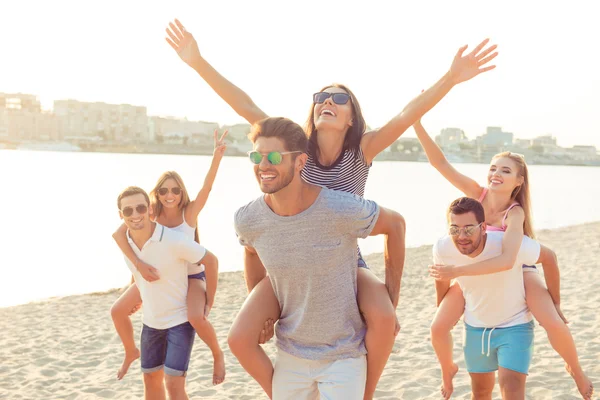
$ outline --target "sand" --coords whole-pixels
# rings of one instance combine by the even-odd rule
[[[123,356],[120,342],[113,328],[109,312],[111,305],[119,295],[119,289],[110,292],[52,299],[46,301],[0,309],[0,399],[140,399],[144,395],[139,361],[134,362],[127,376],[120,382],[115,378]],[[431,246],[408,249],[398,312],[402,328],[376,394],[377,399],[439,399],[439,369],[429,338],[429,325],[435,310],[433,281],[426,273],[431,257]],[[557,252],[562,275],[562,308],[568,320],[579,350],[582,367],[600,390],[600,291],[598,285],[600,278],[600,222],[559,229],[539,232],[539,240]],[[226,351],[227,379],[221,386],[212,387],[212,358],[206,346],[197,338],[191,361],[187,387],[190,398],[231,399],[266,399],[260,388],[239,365],[226,346],[227,332],[246,295],[242,273],[221,273],[216,303],[210,318]],[[550,346],[543,328],[536,326],[535,353],[527,386],[527,399],[580,399],[575,385],[565,371],[563,362]],[[461,369],[455,379],[455,399],[470,399],[470,381],[465,369],[461,348],[463,327],[459,323],[454,331],[456,359]],[[379,277],[383,277],[382,254],[367,256],[367,262]],[[140,312],[133,316],[137,338],[141,327]],[[275,348],[272,342],[265,346],[268,353],[274,357]],[[500,399],[497,385],[493,399]]]

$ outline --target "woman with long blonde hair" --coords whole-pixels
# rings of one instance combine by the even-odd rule
[[[163,173],[150,193],[152,219],[164,226],[182,232],[191,239],[199,242],[197,218],[206,203],[214,182],[218,169],[226,148],[225,138],[227,131],[219,138],[215,129],[214,136],[214,150],[212,162],[203,184],[195,199],[191,200],[182,179],[178,173],[171,171]],[[213,385],[221,384],[225,378],[225,367],[224,356],[217,339],[216,332],[208,319],[209,313],[214,303],[218,278],[218,270],[204,271],[204,265],[188,265],[188,292],[187,299],[188,319],[200,338],[208,345],[214,358]],[[111,309],[111,315],[116,329],[122,341],[125,351],[124,361],[116,376],[121,380],[131,364],[140,354],[133,337],[133,327],[129,316],[139,308],[142,303],[138,287],[134,283],[120,296]],[[139,259],[130,247],[126,234],[126,228],[123,224],[113,236],[123,253],[136,267],[144,279],[151,282],[160,278],[158,270]]]
[[[478,200],[483,206],[488,231],[504,231],[501,256],[464,266],[447,266],[435,265],[430,267],[430,275],[436,279],[448,281],[460,276],[484,275],[510,270],[515,263],[524,235],[534,238],[532,223],[529,178],[527,165],[523,156],[512,152],[502,152],[492,158],[487,178],[487,187],[482,187],[474,180],[458,172],[448,161],[441,150],[426,132],[420,121],[413,125],[418,138],[424,149],[430,163],[451,183],[468,197]],[[593,392],[593,386],[581,368],[575,344],[560,307],[560,278],[556,256],[552,250],[541,245],[540,261],[544,269],[547,289],[534,266],[523,266],[525,288],[527,305],[534,316],[547,332],[550,343],[557,353],[564,359],[568,371],[574,379],[578,389],[584,399],[590,399]],[[431,335],[432,343],[442,369],[442,394],[445,399],[449,398],[453,390],[452,380],[458,369],[452,358],[453,347],[451,330],[463,313],[465,305],[463,294],[458,284],[454,283],[449,288],[445,295],[437,299],[438,309],[431,326]]]

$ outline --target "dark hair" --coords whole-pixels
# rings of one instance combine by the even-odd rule
[[[459,215],[465,214],[470,212],[474,213],[475,216],[478,223],[481,223],[485,221],[485,215],[483,207],[480,202],[474,199],[467,197],[461,197],[461,198],[454,200],[450,205],[447,212],[447,217],[449,221],[450,214]]]
[[[148,194],[142,189],[138,187],[134,186],[129,186],[119,194],[117,201],[119,211],[120,209],[121,211],[121,202],[123,198],[138,194],[143,194],[144,197],[148,205],[150,205],[150,202]]]
[[[319,91],[323,91],[329,88],[334,87],[342,89],[349,95],[352,108],[352,124],[347,131],[344,140],[342,152],[342,156],[345,150],[349,150],[356,154],[359,150],[362,137],[366,130],[366,124],[359,104],[355,96],[351,90],[344,85],[338,83],[326,86]],[[319,149],[317,137],[318,133],[314,123],[314,116],[315,104],[312,104],[308,118],[305,124],[305,131],[309,138],[308,148],[308,152],[316,161]]]
[[[253,144],[260,137],[273,137],[281,139],[284,143],[285,149],[287,151],[300,151],[304,153],[307,151],[308,139],[302,127],[289,119],[281,117],[268,117],[253,124],[251,131],[248,135],[248,137]]]

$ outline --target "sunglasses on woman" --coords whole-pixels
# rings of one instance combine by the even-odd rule
[[[313,94],[313,102],[316,104],[321,104],[325,102],[330,96],[335,104],[342,105],[347,104],[350,99],[349,94],[345,93],[337,93],[321,92]]]
[[[296,151],[280,152],[274,151],[267,154],[263,154],[257,151],[249,151],[248,156],[252,163],[257,165],[261,163],[264,157],[267,157],[267,159],[271,165],[279,165],[282,161],[283,155],[295,153],[302,153],[302,151]]]
[[[138,214],[142,215],[146,213],[148,209],[147,205],[140,204],[135,207],[135,209]],[[126,207],[121,210],[121,211],[124,217],[129,217],[133,215],[134,208],[132,207]]]
[[[180,195],[182,191],[180,187],[173,187],[171,188],[170,189],[171,193],[175,195]],[[158,188],[158,192],[161,196],[165,196],[169,192],[169,188],[163,187],[159,189]]]

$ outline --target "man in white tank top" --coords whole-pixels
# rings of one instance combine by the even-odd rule
[[[526,304],[522,264],[537,264],[540,253],[540,246],[538,242],[524,236],[516,261],[512,269],[492,274],[460,277],[456,279],[461,288],[465,299],[464,319],[466,332],[463,348],[467,369],[471,376],[473,395],[490,399],[495,383],[495,371],[499,370],[499,383],[504,397],[512,399],[524,399],[525,385],[533,351],[534,327],[531,314]],[[477,200],[464,197],[453,201],[448,210],[449,235],[440,239],[434,246],[433,252],[434,263],[448,265],[467,265],[499,256],[502,252],[503,232],[486,232],[484,209]],[[436,281],[436,292],[439,300],[449,289],[450,281]]]

